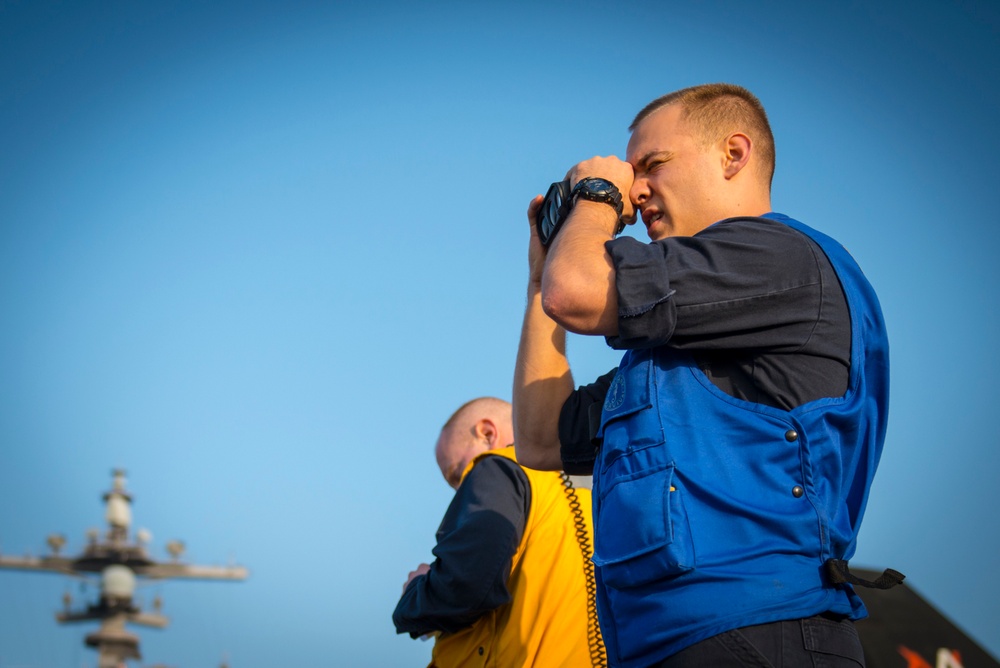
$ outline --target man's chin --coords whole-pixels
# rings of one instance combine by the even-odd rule
[[[661,221],[657,221],[646,228],[649,237],[651,241],[658,241],[666,238],[670,236],[670,231]]]

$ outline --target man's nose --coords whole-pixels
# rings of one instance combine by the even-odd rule
[[[634,207],[639,207],[648,199],[649,195],[648,183],[646,179],[642,177],[636,177],[634,180],[629,192],[629,197]]]

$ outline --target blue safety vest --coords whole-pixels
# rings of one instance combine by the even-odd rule
[[[850,585],[833,585],[823,574],[828,559],[849,559],[855,551],[857,535],[884,440],[888,403],[888,344],[881,310],[874,291],[853,259],[838,242],[781,214],[766,215],[811,237],[828,256],[846,295],[851,321],[851,361],[848,390],[842,397],[818,399],[788,411],[734,398],[716,388],[687,352],[665,347],[627,351],[606,395],[599,434],[604,440],[594,472],[595,562],[597,574],[599,616],[612,667],[643,668],[697,642],[727,630],[832,611],[858,620],[867,613]]]

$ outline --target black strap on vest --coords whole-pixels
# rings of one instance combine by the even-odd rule
[[[847,583],[864,587],[885,590],[902,583],[905,578],[903,574],[892,569],[887,569],[874,581],[865,580],[850,573],[847,560],[829,559],[824,564],[826,574],[832,584],[837,585]]]
[[[588,424],[590,439],[595,448],[599,448],[601,444],[601,439],[597,436],[600,430],[603,407],[603,402],[592,403],[588,408]]]

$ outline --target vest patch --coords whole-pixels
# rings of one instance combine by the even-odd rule
[[[626,391],[626,387],[624,374],[618,372],[615,376],[607,392],[604,407],[605,411],[612,412],[621,407],[624,402]]]

